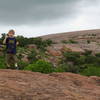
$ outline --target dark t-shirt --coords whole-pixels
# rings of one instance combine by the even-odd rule
[[[8,37],[6,40],[6,52],[12,54],[16,54],[16,38],[14,37]]]

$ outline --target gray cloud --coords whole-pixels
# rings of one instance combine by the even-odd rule
[[[17,34],[26,36],[30,37],[35,36],[45,35],[51,33],[56,33],[63,32],[80,30],[93,29],[100,28],[100,24],[99,20],[100,14],[100,0],[0,0],[0,33],[2,33],[6,32],[10,29],[15,29]]]
[[[28,25],[32,24],[35,25],[33,24],[41,23],[45,21],[48,22],[54,20],[52,21],[62,18],[66,18],[66,20],[68,20],[72,17],[73,17],[77,14],[77,10],[79,10],[78,5],[80,1],[81,0],[0,0],[0,24],[9,25],[21,25],[30,24]]]

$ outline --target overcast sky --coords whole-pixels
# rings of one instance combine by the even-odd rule
[[[5,33],[10,29],[15,29],[17,35],[22,35],[30,37],[34,37],[48,34],[55,33],[73,31],[80,30],[95,29],[99,29],[100,27],[100,0],[0,0],[0,33]]]

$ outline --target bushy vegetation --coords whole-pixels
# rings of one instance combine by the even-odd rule
[[[17,52],[18,50],[18,54],[17,55],[19,60],[18,63],[19,67],[20,65],[20,70],[29,70],[35,72],[47,73],[58,72],[70,72],[84,75],[89,76],[93,75],[98,76],[100,76],[100,53],[98,53],[94,55],[93,56],[92,51],[87,51],[87,49],[85,53],[69,52],[63,52],[62,54],[62,58],[60,58],[60,60],[59,65],[54,66],[52,62],[49,62],[45,59],[47,59],[48,55],[46,55],[45,50],[46,52],[46,47],[51,46],[53,42],[52,41],[48,39],[49,40],[43,40],[40,38],[26,38],[22,36],[17,36],[17,38],[20,43]],[[0,56],[0,69],[4,69],[6,68],[4,56]],[[35,44],[37,47],[37,49],[33,49],[29,50],[26,46],[30,44]],[[28,61],[29,62],[26,62],[22,61],[23,55],[21,54],[27,55]],[[62,42],[69,43],[77,43],[76,41],[70,40],[68,41],[64,41]],[[0,40],[1,44],[4,38],[5,34],[3,34],[1,39]]]
[[[47,73],[45,74],[53,72],[53,65],[50,63],[46,61],[42,60],[38,60],[36,63],[30,64],[26,67],[25,66],[24,70],[29,70],[35,72],[36,72]]]
[[[19,67],[20,65],[19,69],[22,70],[27,66],[30,64],[28,62],[20,61],[18,63]]]
[[[99,74],[100,70],[100,58],[99,53],[95,55],[97,56],[91,55],[93,54],[89,51],[87,51],[83,54],[78,53],[74,52],[66,52],[63,54],[63,58],[61,63],[66,64],[70,67],[67,67],[70,69],[68,71],[76,73],[83,73],[83,75],[88,75],[89,76],[93,75],[100,76],[100,72]],[[94,71],[93,73],[91,72]],[[70,61],[70,65],[69,63]]]
[[[62,40],[62,43],[67,44],[77,44],[78,42],[74,40],[70,39],[71,40]]]
[[[92,42],[89,40],[87,40],[87,43],[90,44]]]
[[[28,58],[30,63],[37,61],[37,55],[38,55],[35,49],[32,49],[30,53],[28,54]]]
[[[85,69],[81,72],[80,73],[80,74],[88,76],[100,76],[100,67],[98,67],[91,65],[93,66],[90,66]]]
[[[4,57],[0,56],[0,69],[5,69],[6,68],[5,63]]]
[[[49,45],[53,44],[53,41],[49,39],[45,40],[41,40],[43,39],[39,37],[37,38],[26,38],[22,36],[17,36],[17,40],[18,40],[20,44],[18,45],[21,47],[25,47],[30,44],[34,44],[38,47],[37,48],[43,51],[45,51],[47,46],[51,46]]]
[[[60,63],[59,66],[54,67],[53,64],[50,63],[46,61],[42,60],[37,60],[37,61],[33,63],[28,65],[28,66],[23,69],[25,70],[30,70],[34,72],[48,73],[55,72],[69,72],[76,73],[88,76],[94,75],[96,76],[100,76],[100,56],[98,56],[97,55],[99,55],[99,52],[96,56],[92,55],[93,54],[89,51],[86,51],[86,52],[82,54],[74,52],[64,52],[63,54],[63,58]]]

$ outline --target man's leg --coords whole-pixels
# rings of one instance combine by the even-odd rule
[[[19,69],[18,64],[17,65],[18,60],[16,55],[13,55],[14,61],[14,63],[15,69]]]
[[[7,69],[10,69],[11,67],[11,62],[10,64],[11,56],[10,54],[6,54],[6,63]]]

